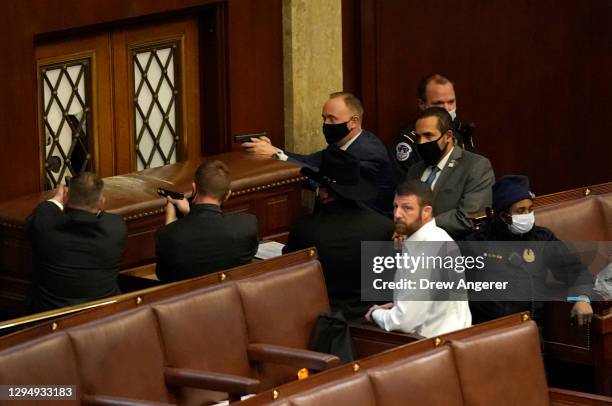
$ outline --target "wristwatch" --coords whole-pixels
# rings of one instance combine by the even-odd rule
[[[584,302],[590,304],[591,302],[590,298],[589,298],[585,296],[569,296],[565,299],[569,302]]]
[[[288,157],[282,150],[279,150],[272,154],[273,159],[274,158],[283,161],[287,161]]]

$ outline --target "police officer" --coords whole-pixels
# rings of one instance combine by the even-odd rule
[[[460,121],[456,116],[456,100],[453,83],[447,78],[439,74],[433,74],[423,79],[419,82],[417,90],[418,106],[420,110],[424,110],[430,107],[441,107],[446,109],[453,119],[453,131],[458,145],[463,148],[471,152],[475,152],[473,138],[473,134],[475,127],[473,123],[466,124]],[[396,178],[400,181],[404,178],[409,167],[413,164],[421,160],[416,150],[416,139],[414,133],[414,121],[406,127],[401,129],[399,134],[394,140],[389,151],[389,158],[393,165]]]
[[[476,232],[467,237],[468,242],[461,248],[464,255],[482,255],[485,259],[485,266],[482,270],[469,272],[466,277],[470,280],[499,280],[510,281],[512,288],[507,292],[490,292],[470,293],[470,306],[474,323],[478,323],[515,313],[530,310],[537,322],[540,318],[543,305],[542,300],[552,298],[551,290],[545,282],[549,269],[557,281],[562,283],[567,287],[562,298],[575,303],[571,311],[570,317],[575,318],[580,326],[590,322],[593,313],[589,298],[594,283],[593,277],[585,268],[578,258],[569,251],[563,242],[559,241],[553,232],[547,228],[535,225],[533,206],[534,196],[529,187],[529,180],[526,176],[508,175],[500,178],[493,186],[493,217]],[[507,295],[504,300],[499,300],[503,295]],[[479,242],[475,244],[468,241]]]

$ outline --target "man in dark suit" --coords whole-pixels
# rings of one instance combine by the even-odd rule
[[[177,200],[169,198],[166,207],[166,226],[159,230],[156,241],[157,275],[160,281],[169,282],[195,277],[241,265],[250,262],[258,248],[257,221],[254,215],[243,213],[225,215],[220,206],[231,195],[229,171],[228,167],[221,161],[207,161],[196,170],[194,183],[192,205],[185,199]],[[177,219],[177,210],[185,217]]]
[[[31,307],[34,312],[44,311],[120,294],[117,277],[126,239],[126,224],[120,216],[104,212],[103,181],[93,173],[83,172],[72,179],[69,190],[63,185],[59,186],[55,195],[52,199],[41,203],[27,220],[26,228],[32,243],[34,268],[34,289]]]
[[[430,107],[440,107],[446,109],[451,116],[456,144],[465,150],[472,152],[476,152],[473,135],[475,128],[474,122],[463,122],[456,116],[457,102],[453,82],[445,76],[438,74],[432,74],[420,80],[417,87],[417,105],[420,112]],[[398,135],[393,141],[389,150],[389,157],[396,175],[398,182],[404,179],[410,166],[422,160],[417,151],[414,132],[415,128],[415,120],[412,120],[409,124],[401,129]]]
[[[385,147],[380,140],[372,133],[362,128],[362,123],[364,111],[360,101],[352,93],[338,92],[330,95],[322,110],[323,123],[322,130],[327,143],[346,151],[358,159],[363,170],[363,175],[377,186],[379,192],[374,197],[365,203],[376,210],[391,217],[392,213],[392,205],[395,189],[391,164]],[[289,161],[319,169],[321,163],[322,151],[307,155],[283,151],[273,146],[268,138],[262,137],[243,144],[246,151],[255,154]]]
[[[376,186],[360,176],[359,161],[350,154],[335,147],[330,147],[321,153],[320,171],[316,172],[308,167],[302,168],[302,173],[319,184],[317,197],[319,206],[315,213],[301,218],[291,227],[287,244],[284,249],[284,253],[298,250],[313,246],[317,248],[325,277],[331,305],[335,310],[342,310],[347,319],[362,317],[371,304],[361,302],[360,254],[362,241],[389,241],[393,233],[394,225],[390,219],[358,203],[369,199],[376,194]]]
[[[407,174],[407,179],[419,179],[427,183],[433,191],[434,198],[433,203],[435,220],[437,225],[449,233],[453,239],[459,240],[472,230],[472,224],[468,218],[470,214],[482,212],[491,205],[492,195],[491,188],[494,181],[494,174],[489,160],[477,154],[466,151],[456,145],[454,135],[451,115],[442,107],[431,107],[421,112],[418,116],[415,125],[415,133],[417,137],[417,151],[423,160],[411,166]]]

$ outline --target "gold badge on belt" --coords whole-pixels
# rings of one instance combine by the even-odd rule
[[[535,254],[533,250],[528,248],[525,248],[523,252],[523,258],[526,263],[531,263],[535,261]]]

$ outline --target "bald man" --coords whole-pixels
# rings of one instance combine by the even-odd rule
[[[364,203],[370,207],[381,213],[391,216],[393,199],[395,186],[391,164],[385,147],[380,140],[372,133],[362,128],[362,123],[364,111],[359,99],[350,93],[343,92],[331,93],[330,98],[325,103],[322,110],[322,117],[323,121],[322,130],[329,148],[339,148],[349,153],[359,160],[363,176],[370,180],[377,186],[378,195],[373,199]],[[318,169],[320,167],[322,151],[307,155],[300,154],[284,151],[272,145],[267,137],[259,137],[243,144],[243,148],[249,153],[292,162]]]

